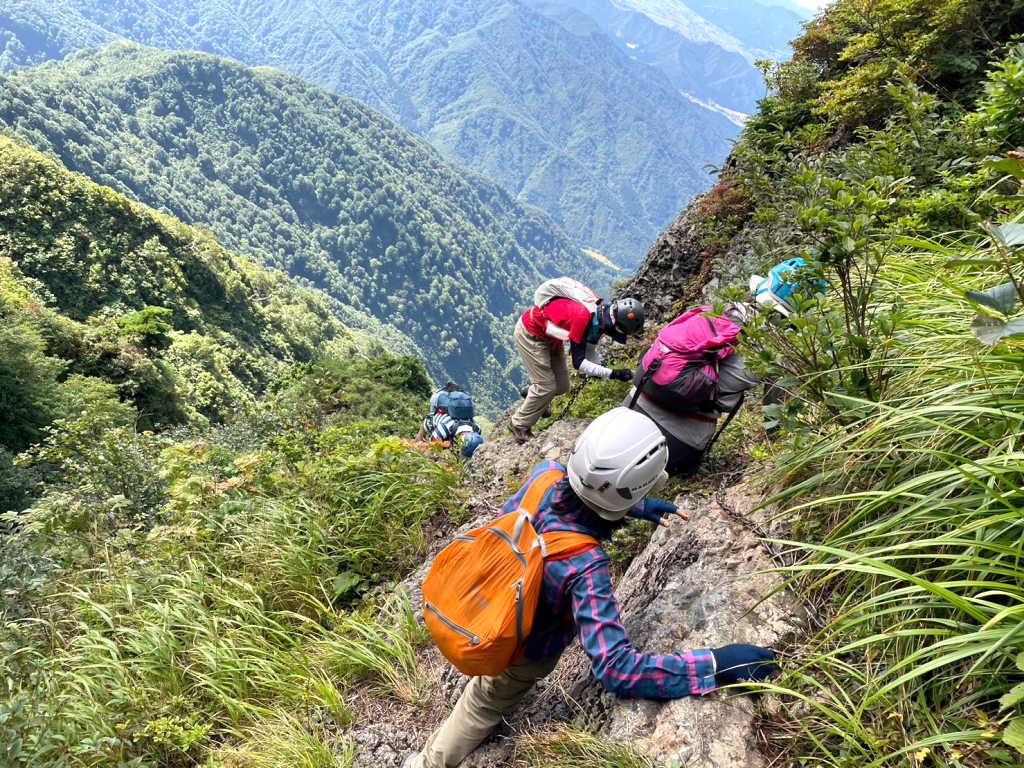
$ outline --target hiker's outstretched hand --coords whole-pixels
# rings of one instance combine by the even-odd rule
[[[615,369],[611,371],[610,378],[616,380],[625,382],[626,381],[630,381],[634,375],[634,371],[627,369]]]
[[[675,505],[662,499],[654,498],[649,498],[645,501],[643,510],[635,512],[630,511],[630,515],[634,517],[652,522],[666,528],[670,526],[670,521],[664,518],[675,515],[681,518],[685,521],[689,521],[689,516]]]
[[[753,681],[764,681],[775,669],[775,656],[773,651],[758,646],[742,644],[732,644],[721,648],[711,649],[716,665],[716,685]]]

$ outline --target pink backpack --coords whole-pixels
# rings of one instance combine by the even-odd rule
[[[662,328],[655,341],[643,354],[634,377],[637,393],[670,410],[686,412],[709,412],[717,409],[719,362],[735,353],[733,347],[742,329],[727,318],[707,315],[713,307],[703,306],[692,309]]]

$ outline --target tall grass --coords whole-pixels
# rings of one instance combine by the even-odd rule
[[[357,753],[351,744],[322,726],[308,726],[293,715],[286,712],[277,711],[269,715],[260,717],[246,729],[243,742],[237,746],[222,748],[215,753],[215,757],[221,764],[235,768],[347,768],[354,764]]]
[[[824,423],[817,435],[786,455],[776,478],[790,484],[777,499],[826,532],[814,543],[788,542],[804,559],[790,571],[791,583],[823,609],[829,622],[772,690],[797,696],[787,728],[799,751],[820,765],[862,767],[909,765],[973,766],[1021,764],[1010,723],[1020,715],[1018,702],[1000,699],[1024,678],[1015,661],[1024,650],[1024,388],[1024,353],[1016,341],[989,352],[969,333],[971,311],[959,298],[972,281],[965,273],[940,270],[947,257],[982,254],[937,248],[908,251],[883,270],[880,300],[904,303],[904,321],[890,350],[888,394],[881,403],[869,403],[839,394],[833,396],[868,415],[840,429]],[[992,277],[976,279],[987,288]]]
[[[0,742],[18,742],[18,753],[7,755],[9,765],[192,766],[213,755],[227,764],[260,768],[280,765],[347,766],[354,758],[353,748],[337,735],[355,716],[346,701],[356,688],[415,704],[425,701],[425,682],[415,652],[424,639],[404,594],[395,594],[380,608],[373,601],[359,607],[364,590],[398,579],[423,554],[425,525],[434,514],[457,513],[459,472],[395,441],[337,450],[343,443],[326,434],[300,436],[302,451],[281,442],[237,463],[243,470],[226,481],[222,473],[235,470],[231,454],[214,464],[210,445],[176,446],[154,470],[168,477],[169,497],[158,527],[93,531],[92,556],[59,574],[46,597],[56,608],[47,620],[25,619],[0,626],[9,694],[0,701]],[[19,535],[23,543],[57,550],[71,534],[41,511]]]

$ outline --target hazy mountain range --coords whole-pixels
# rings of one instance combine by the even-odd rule
[[[275,0],[8,0],[0,10],[0,71],[62,57],[70,52],[124,38],[160,48],[204,50],[256,65],[278,66],[339,94],[357,98],[431,141],[448,159],[489,176],[525,202],[542,207],[580,246],[597,250],[623,266],[636,265],[652,239],[708,180],[704,165],[722,160],[737,126],[722,115],[693,101],[715,102],[738,112],[750,111],[763,86],[751,63],[755,55],[775,55],[798,30],[799,18],[789,10],[745,0],[718,0],[741,12],[725,12],[710,3],[700,11],[670,0],[618,0],[616,5],[585,0],[560,6],[533,6],[514,0],[456,3],[449,0],[338,0],[329,4]],[[748,28],[759,25],[772,31],[762,36]],[[743,26],[730,17],[750,19]]]
[[[477,174],[453,168],[430,145],[357,101],[337,96],[278,70],[254,69],[207,54],[165,51],[119,43],[0,78],[0,124],[39,148],[56,153],[69,168],[189,222],[205,222],[229,248],[256,255],[308,284],[322,289],[333,299],[337,315],[353,327],[365,327],[360,318],[367,314],[411,339],[436,380],[451,376],[484,392],[483,402],[511,391],[511,325],[539,281],[561,274],[574,274],[598,288],[611,284],[611,270],[581,252],[542,211],[522,205],[499,186]]]

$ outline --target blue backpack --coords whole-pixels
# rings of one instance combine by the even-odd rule
[[[442,391],[438,396],[436,403],[437,409],[446,413],[453,419],[457,421],[465,421],[472,420],[475,415],[475,411],[472,399],[468,393],[462,391],[446,392]]]

